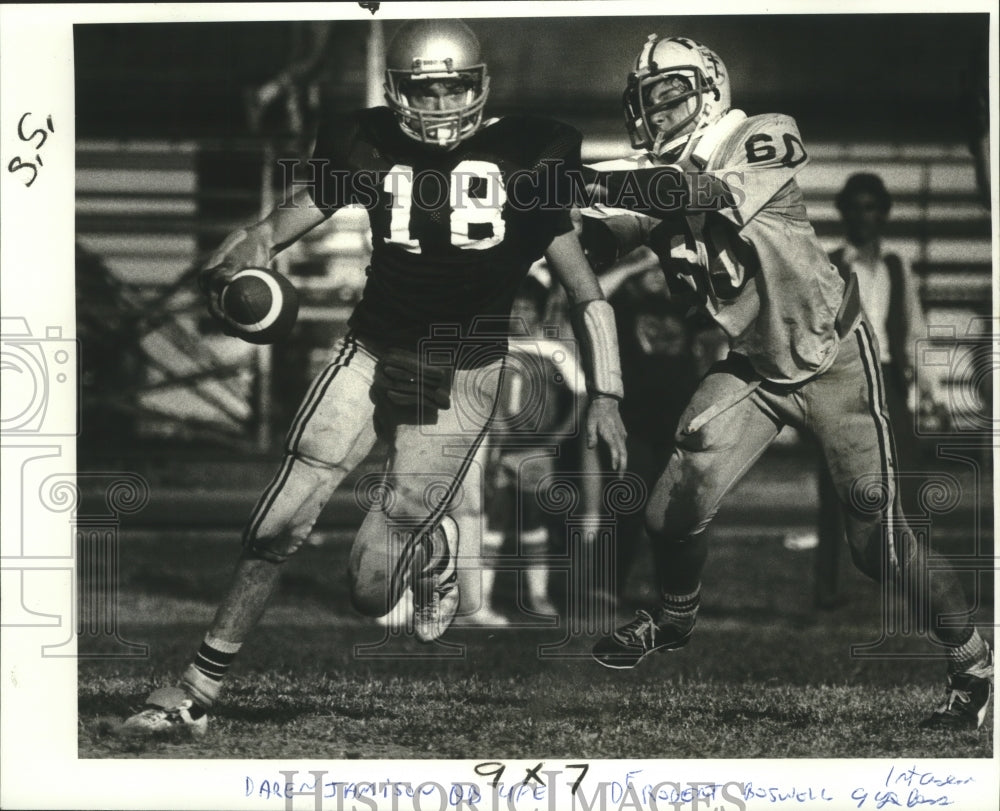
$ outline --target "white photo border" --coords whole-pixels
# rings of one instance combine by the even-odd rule
[[[63,338],[74,336],[74,119],[73,24],[87,22],[174,22],[312,19],[370,19],[370,13],[355,3],[254,3],[246,4],[128,4],[6,5],[0,7],[0,155],[5,170],[0,178],[2,294],[3,316],[24,318],[35,330],[61,326]],[[68,629],[54,625],[46,628],[3,628],[2,806],[6,808],[258,809],[285,808],[284,799],[246,796],[247,780],[281,779],[281,771],[296,771],[304,780],[312,769],[327,772],[326,780],[455,784],[477,782],[488,797],[485,778],[476,778],[469,761],[78,760],[77,755],[77,659],[41,658],[40,646],[64,642]],[[602,761],[593,764],[589,779],[622,783],[630,772],[644,784],[665,781],[713,783],[744,782],[837,792],[838,801],[812,805],[799,801],[750,803],[749,808],[855,808],[845,784],[880,787],[890,767],[974,777],[974,784],[952,788],[952,808],[976,811],[1000,794],[996,724],[992,760],[765,760]],[[384,19],[435,17],[634,15],[668,15],[662,2],[399,3],[382,3],[378,14]],[[835,3],[759,2],[728,3],[715,1],[682,10],[699,14],[927,12],[960,11],[991,14],[991,128],[997,131],[997,12],[986,2]],[[65,544],[65,519],[34,508],[32,492],[21,492],[18,468],[4,461],[4,551],[18,547],[23,531],[50,533]],[[6,167],[25,147],[17,135],[17,122],[25,111],[54,122],[36,182],[29,189]],[[72,616],[72,561],[57,551],[49,562],[33,557],[30,567],[64,570],[66,591],[52,596],[44,611],[63,617]],[[55,471],[76,469],[73,437],[48,437],[23,446],[50,450]],[[515,800],[515,808],[568,808],[568,794],[555,805],[526,798]],[[997,183],[993,160],[993,268],[997,269]],[[58,418],[72,425],[76,403],[60,402]],[[295,798],[294,808],[314,808],[310,795]],[[511,807],[502,797],[497,806],[483,799],[481,808]],[[536,759],[509,765],[531,769]],[[425,807],[438,807],[437,797],[428,797]],[[18,447],[18,441],[3,438],[5,447]],[[338,807],[330,798],[323,807]]]

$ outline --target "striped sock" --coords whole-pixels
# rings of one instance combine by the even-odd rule
[[[974,629],[970,638],[964,644],[948,650],[949,660],[949,673],[959,673],[972,670],[978,666],[987,663],[989,651],[989,647],[979,634],[977,629]]]
[[[661,602],[657,618],[657,625],[663,626],[668,625],[684,630],[689,630],[694,626],[700,602],[700,585],[694,592],[683,595],[678,595],[665,593],[661,594]]]
[[[234,643],[213,637],[209,634],[205,638],[196,655],[193,663],[187,670],[184,677],[184,683],[201,703],[209,706],[218,694],[223,679],[241,647],[243,643]]]

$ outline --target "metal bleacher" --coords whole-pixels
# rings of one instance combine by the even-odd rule
[[[825,145],[812,149],[812,163],[802,171],[801,180],[811,220],[826,249],[831,251],[842,242],[838,213],[832,199],[850,173],[875,172],[881,176],[895,198],[883,245],[908,260],[919,278],[928,331],[927,339],[917,346],[917,373],[930,385],[940,406],[946,411],[952,429],[975,433],[989,426],[989,405],[979,388],[984,384],[982,362],[989,353],[990,336],[997,333],[993,311],[993,289],[991,226],[989,214],[980,201],[973,164],[966,146],[865,144],[849,146]]]
[[[117,407],[138,416],[134,424],[140,436],[189,439],[209,437],[226,445],[245,449],[260,445],[255,390],[261,366],[256,349],[206,327],[206,316],[193,273],[206,244],[216,244],[240,221],[252,221],[260,208],[259,189],[249,197],[232,191],[222,193],[232,213],[227,219],[205,217],[206,191],[199,165],[207,150],[219,147],[196,141],[80,140],[76,152],[76,237],[79,250],[100,261],[86,264],[87,272],[103,274],[107,288],[113,289],[116,307],[136,320],[143,380],[131,391],[118,393]]]
[[[133,393],[142,433],[167,436],[213,433],[216,439],[235,446],[266,448],[268,439],[261,430],[262,393],[268,370],[268,352],[223,336],[207,321],[190,271],[202,254],[238,223],[256,220],[263,202],[259,191],[207,189],[201,168],[206,152],[245,151],[244,159],[261,163],[262,144],[211,144],[200,142],[82,140],[77,143],[76,212],[78,245],[99,259],[118,293],[120,307],[141,313],[145,383]],[[978,204],[972,159],[964,145],[812,144],[811,163],[799,176],[816,231],[828,250],[839,244],[839,219],[832,199],[850,173],[868,170],[882,175],[895,198],[887,245],[910,260],[919,277],[933,341],[946,345],[973,329],[990,330],[992,310],[991,234],[989,213]],[[360,291],[368,248],[365,212],[341,212],[287,252],[284,266],[302,292],[304,322],[344,321]],[[585,161],[617,156],[622,146],[607,139],[585,142]],[[954,355],[935,374],[943,398],[948,396],[949,370],[956,368]],[[978,407],[974,392],[961,400],[969,410]]]

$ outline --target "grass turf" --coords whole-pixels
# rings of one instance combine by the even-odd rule
[[[341,537],[321,548],[304,550],[286,569],[282,592],[238,657],[204,739],[131,740],[114,734],[115,724],[137,707],[152,688],[174,682],[200,642],[232,563],[233,545],[175,533],[128,539],[122,544],[119,612],[123,638],[150,646],[147,659],[81,660],[79,668],[79,755],[83,758],[608,758],[690,758],[991,757],[992,720],[977,732],[926,732],[916,726],[943,693],[943,661],[916,657],[935,652],[928,642],[913,635],[888,638],[872,658],[853,657],[850,647],[878,640],[881,599],[874,585],[851,573],[844,579],[850,603],[836,612],[815,612],[811,606],[811,553],[785,551],[776,537],[716,538],[705,579],[702,616],[692,643],[682,651],[655,655],[631,672],[605,671],[586,657],[592,637],[574,636],[561,648],[562,629],[451,629],[444,640],[462,647],[460,657],[427,658],[428,649],[406,638],[392,637],[376,658],[356,658],[355,645],[378,643],[385,631],[348,610],[342,575],[347,545]],[[992,594],[980,593],[982,625],[992,621]],[[97,652],[108,640],[81,639],[81,651]]]

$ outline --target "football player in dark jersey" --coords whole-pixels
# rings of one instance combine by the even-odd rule
[[[434,641],[449,625],[460,603],[455,569],[459,542],[468,550],[472,538],[459,538],[461,483],[492,419],[506,353],[506,330],[514,294],[532,264],[544,255],[575,306],[577,335],[586,361],[590,401],[587,422],[589,444],[606,443],[614,468],[625,470],[625,435],[617,406],[622,393],[614,319],[572,228],[565,172],[579,166],[580,133],[555,121],[520,116],[488,121],[482,115],[490,83],[474,32],[457,20],[408,22],[394,38],[387,52],[386,106],[328,118],[319,127],[309,180],[259,223],[229,235],[200,276],[211,313],[221,319],[220,290],[239,268],[268,265],[277,253],[347,204],[362,204],[369,210],[373,247],[364,294],[325,370],[317,377],[292,423],[281,468],[260,499],[245,530],[243,550],[230,588],[180,686],[157,689],[125,726],[142,734],[183,726],[200,735],[227,670],[277,587],[281,566],[306,540],[321,510],[341,481],[365,457],[379,436],[392,445],[381,497],[369,512],[352,547],[348,572],[353,603],[364,615],[383,616],[401,599],[413,599],[413,632],[422,641]]]

